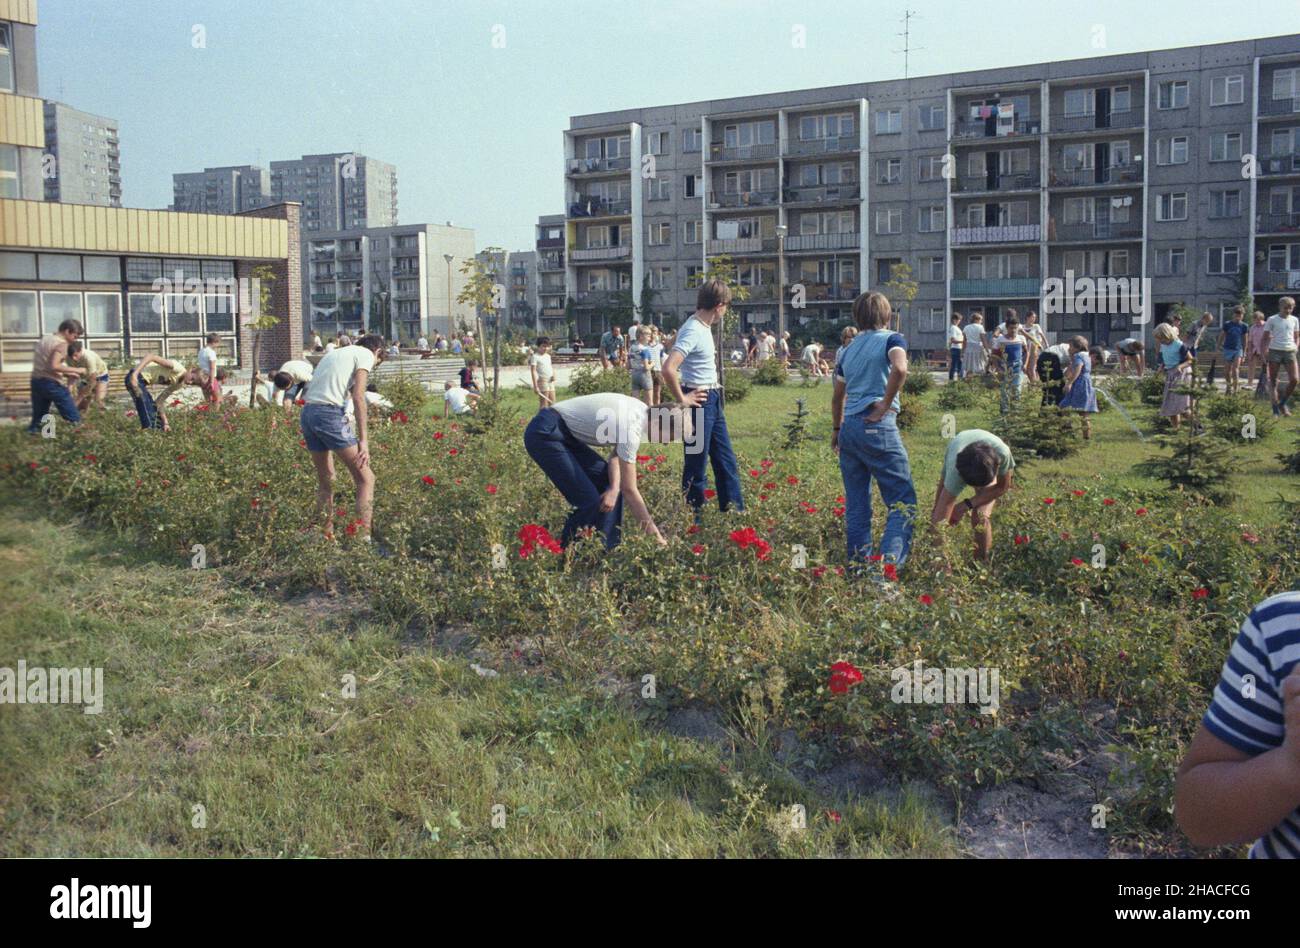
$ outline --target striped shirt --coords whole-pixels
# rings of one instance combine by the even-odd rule
[[[1300,661],[1300,592],[1287,592],[1266,599],[1255,607],[1245,621],[1225,663],[1211,704],[1202,722],[1209,732],[1238,750],[1253,756],[1281,746],[1286,735],[1281,697],[1282,683]],[[1250,851],[1250,858],[1300,858],[1300,809],[1296,809],[1270,832],[1255,842]]]

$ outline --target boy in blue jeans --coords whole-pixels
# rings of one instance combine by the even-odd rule
[[[69,346],[85,333],[80,321],[69,319],[60,324],[56,333],[45,336],[35,345],[30,382],[32,409],[32,419],[27,431],[34,434],[40,432],[42,420],[53,405],[64,419],[73,424],[80,424],[81,417],[68,387],[69,379],[84,377],[86,370],[68,365]]]

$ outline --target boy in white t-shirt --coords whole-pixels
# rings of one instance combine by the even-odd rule
[[[1265,324],[1265,337],[1268,343],[1267,358],[1268,383],[1275,415],[1293,415],[1286,403],[1297,387],[1297,350],[1300,346],[1300,320],[1294,315],[1295,301],[1290,297],[1282,297],[1279,301],[1279,312],[1268,319]],[[1279,377],[1284,366],[1289,380],[1285,386],[1280,384]]]
[[[530,374],[534,392],[539,396],[539,409],[555,403],[554,372],[551,357],[551,339],[543,335],[536,340],[536,350],[529,357]]]
[[[961,326],[962,315],[954,311],[947,333],[947,339],[950,357],[948,380],[950,381],[964,377],[962,359],[966,338]]]
[[[216,347],[220,342],[220,336],[215,333],[209,333],[206,338],[206,345],[199,353],[197,362],[199,371],[202,377],[202,386],[207,402],[214,403],[220,401],[221,393],[221,385],[217,376],[218,358]]]
[[[444,419],[448,418],[448,412],[458,415],[474,412],[479,395],[464,388],[452,381],[447,381],[444,387]]]

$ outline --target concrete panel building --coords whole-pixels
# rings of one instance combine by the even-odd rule
[[[1046,319],[1051,334],[1084,332],[1101,341],[1143,331],[1178,302],[1224,317],[1247,285],[1268,312],[1282,291],[1300,282],[1300,35],[1210,45],[576,116],[564,134],[566,282],[580,332],[588,337],[605,328],[627,291],[656,321],[672,325],[694,309],[694,284],[713,257],[728,255],[751,298],[738,306],[744,324],[774,328],[782,313],[789,327],[848,322],[851,300],[864,289],[884,289],[901,263],[918,285],[915,300],[903,310],[903,324],[913,349],[941,349],[948,313],[980,309],[996,323],[1008,308],[1043,310],[1050,278],[1150,280],[1139,313],[1059,312]]]
[[[44,199],[43,155],[46,144],[43,102],[39,97],[36,49],[37,10],[34,0],[0,0],[0,198],[14,198],[39,201]]]
[[[44,104],[46,155],[54,157],[50,173],[45,176],[45,200],[57,202],[121,207],[122,191],[120,156],[120,141],[117,121],[75,109],[63,103],[46,100]]]
[[[303,233],[329,232],[397,226],[398,220],[396,166],[366,156],[352,153],[307,155],[291,161],[272,161],[270,171],[272,200],[277,201],[293,201],[303,204]]]
[[[566,342],[568,337],[566,304],[567,296],[565,280],[565,243],[566,219],[564,214],[539,216],[536,227],[535,253],[536,261],[538,332],[550,335],[558,342]]]
[[[264,168],[249,165],[208,168],[201,172],[173,174],[174,199],[171,210],[197,213],[236,214],[252,210],[272,204],[270,172]]]

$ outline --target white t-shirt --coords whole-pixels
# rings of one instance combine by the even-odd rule
[[[985,330],[981,324],[972,323],[965,326],[962,330],[965,335],[968,345],[975,346],[980,345],[985,334]]]
[[[961,327],[951,323],[948,330],[948,341],[950,347],[960,347],[965,337]]]
[[[801,360],[805,362],[816,362],[818,357],[818,352],[816,347],[814,344],[810,344],[802,350]]]
[[[539,383],[553,383],[554,375],[550,353],[533,353],[529,358],[529,365],[535,366]]]
[[[426,352],[429,348],[429,344],[427,338],[421,336],[417,342],[417,347],[421,350]]]
[[[198,367],[203,374],[209,379],[213,379],[217,366],[217,353],[211,346],[206,346],[200,350],[198,357]]]
[[[457,414],[463,414],[468,412],[472,409],[469,400],[469,391],[459,386],[444,391],[444,401],[450,405],[452,413]]]
[[[305,404],[328,405],[343,408],[348,400],[354,376],[357,370],[373,371],[376,355],[366,347],[349,345],[329,352],[318,364],[304,395]]]
[[[1060,361],[1063,368],[1067,366],[1071,361],[1070,356],[1071,349],[1068,343],[1061,343],[1045,349],[1045,353],[1055,354]]]
[[[1270,338],[1269,345],[1270,350],[1296,351],[1295,333],[1300,326],[1300,322],[1295,315],[1283,316],[1279,313],[1269,317],[1265,324],[1265,329]]]
[[[304,360],[290,360],[283,364],[278,371],[288,374],[297,383],[309,382],[313,379],[314,371],[310,363]]]
[[[644,402],[624,394],[606,392],[577,397],[559,402],[552,407],[559,413],[570,433],[579,441],[592,446],[613,447],[618,458],[629,463],[635,463],[639,447],[645,435],[648,412]]]
[[[769,359],[773,357],[774,353],[774,340],[769,336],[765,336],[759,341],[763,359]]]
[[[335,342],[331,341],[331,342],[325,345],[324,350],[326,354],[334,351],[337,347]]]

